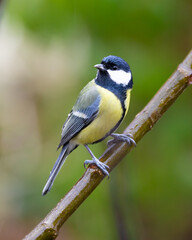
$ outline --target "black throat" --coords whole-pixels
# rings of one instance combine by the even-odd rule
[[[105,71],[101,72],[99,70],[95,80],[96,84],[97,84],[102,87],[107,89],[115,94],[120,101],[123,109],[123,115],[124,115],[126,111],[125,106],[125,102],[127,95],[127,90],[132,88],[133,83],[132,78],[127,86],[125,86],[122,84],[118,84],[111,80],[111,79],[108,73]]]

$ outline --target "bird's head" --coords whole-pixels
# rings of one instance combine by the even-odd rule
[[[132,78],[132,74],[129,66],[127,62],[121,58],[119,57],[110,55],[111,56],[104,57],[100,64],[97,64],[93,67],[96,67],[98,70],[98,74],[102,76],[107,74],[113,82],[114,82],[119,85],[123,85],[125,87],[132,88],[132,83],[133,85]]]

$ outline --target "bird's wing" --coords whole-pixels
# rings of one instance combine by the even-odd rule
[[[84,87],[80,93],[80,94],[74,106],[62,128],[62,136],[61,141],[58,147],[59,148],[63,145],[67,143],[69,141],[75,136],[84,128],[88,125],[94,120],[97,115],[99,108],[100,100],[100,96],[96,88],[96,86],[93,80]]]

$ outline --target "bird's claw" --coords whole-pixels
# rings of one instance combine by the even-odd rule
[[[86,165],[94,164],[101,170],[103,174],[108,176],[109,178],[109,174],[108,170],[110,170],[110,167],[102,162],[100,161],[98,160],[100,159],[95,158],[91,160],[85,160],[84,163],[84,167],[86,170]]]
[[[136,142],[134,140],[132,135],[130,134],[118,134],[114,133],[110,135],[115,139],[113,139],[109,140],[107,143],[108,147],[112,145],[113,144],[117,143],[119,141],[125,142],[129,145],[133,145],[136,146]]]

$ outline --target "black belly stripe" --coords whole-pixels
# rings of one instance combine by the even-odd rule
[[[97,84],[99,85],[102,87],[106,88],[108,90],[112,91],[118,98],[120,100],[123,111],[122,115],[120,119],[114,127],[102,138],[92,143],[93,144],[97,143],[103,140],[107,137],[111,135],[111,133],[112,133],[118,128],[122,121],[125,116],[126,111],[125,104],[125,100],[127,96],[127,91],[125,90],[124,89],[123,94],[119,95],[121,94],[118,94],[117,90],[113,90],[113,91],[107,87],[102,86],[103,85]]]
[[[127,97],[127,91],[130,87],[131,90],[132,85],[130,86],[125,87],[121,84],[118,84],[111,80],[109,76],[108,75],[100,76],[99,74],[95,80],[95,83],[100,86],[110,91],[116,95],[119,100],[120,100],[123,111],[122,117],[122,119],[125,114],[126,110],[125,105],[125,101]]]
[[[101,139],[93,143],[97,143],[103,140],[116,130],[122,121],[125,115],[126,111],[125,105],[125,101],[127,97],[127,90],[132,88],[133,83],[132,78],[128,86],[123,86],[122,84],[118,84],[111,80],[107,72],[103,72],[101,76],[101,74],[98,74],[95,80],[95,83],[100,86],[114,93],[117,97],[120,100],[123,111],[121,118],[113,128]]]

